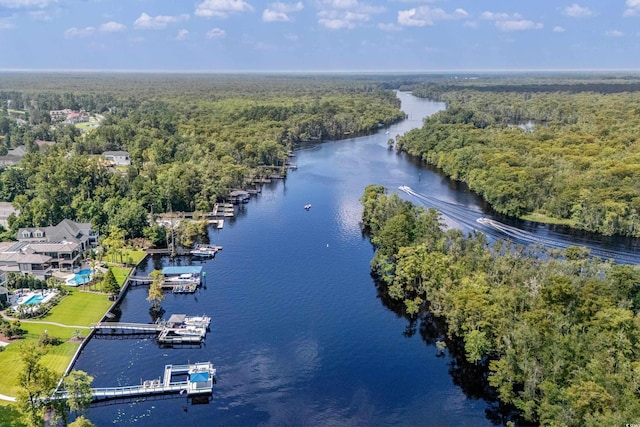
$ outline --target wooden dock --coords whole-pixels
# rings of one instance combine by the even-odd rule
[[[211,395],[215,381],[214,375],[216,371],[211,362],[199,362],[194,364],[180,365],[166,365],[163,377],[151,380],[146,380],[139,385],[122,386],[116,387],[94,388],[91,389],[93,400],[113,399],[157,394],[178,393],[182,394],[186,393],[187,396],[206,395]],[[69,396],[66,391],[56,392],[55,398],[68,398]],[[186,380],[176,380],[173,376],[183,376],[187,376]]]

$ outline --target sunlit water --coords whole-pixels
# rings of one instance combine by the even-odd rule
[[[383,306],[370,275],[371,245],[361,232],[359,199],[366,184],[382,184],[393,190],[406,184],[415,194],[401,193],[412,202],[442,209],[449,222],[468,231],[476,229],[500,238],[500,229],[476,220],[482,217],[499,220],[481,208],[478,198],[446,179],[387,149],[387,140],[421,124],[421,118],[443,108],[442,104],[399,94],[409,119],[373,136],[323,144],[298,151],[294,161],[299,167],[285,180],[266,185],[261,194],[237,209],[235,219],[226,221],[223,230],[210,230],[211,242],[224,247],[214,260],[177,259],[174,263],[203,264],[207,284],[194,295],[167,294],[162,305],[166,313],[207,314],[213,318],[210,332],[202,348],[159,348],[153,339],[92,339],[74,366],[94,376],[94,387],[135,384],[161,376],[165,365],[210,360],[217,367],[217,383],[210,403],[193,406],[185,396],[175,395],[158,400],[113,401],[107,406],[94,405],[86,415],[99,426],[327,425],[332,426],[399,425],[434,426],[489,425],[485,412],[491,406],[483,400],[468,398],[449,376],[450,358],[437,356],[437,351],[417,334],[407,338],[404,334],[408,322]],[[131,288],[121,306],[121,322],[151,322],[146,287]],[[557,245],[569,245],[575,237],[527,223],[526,235],[550,241]],[[139,274],[170,264],[168,258],[149,259],[140,268]],[[615,245],[601,250],[637,259],[634,249]],[[598,242],[586,241],[598,248]]]

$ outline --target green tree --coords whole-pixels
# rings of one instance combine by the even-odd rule
[[[21,388],[17,396],[17,404],[23,414],[26,424],[31,427],[39,427],[44,425],[44,412],[56,387],[56,375],[50,370],[41,364],[41,359],[46,351],[43,347],[39,347],[34,343],[29,342],[22,345],[20,355],[24,366],[19,375],[19,383]]]
[[[147,301],[151,302],[154,309],[158,309],[165,297],[162,286],[164,278],[160,270],[155,270],[150,273],[150,275],[153,279],[152,283],[150,284],[147,299],[146,297]]]
[[[113,272],[110,267],[104,276],[102,283],[102,291],[111,295],[115,295],[121,290],[116,280]]]
[[[68,423],[68,427],[96,427],[93,423],[81,415],[76,420],[69,424]]]
[[[76,413],[81,410],[87,408],[91,402],[93,398],[91,387],[91,382],[93,381],[93,377],[89,376],[86,372],[78,370],[72,370],[63,380],[64,389],[68,394],[67,402],[69,409]]]

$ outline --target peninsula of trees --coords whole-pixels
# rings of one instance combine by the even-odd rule
[[[513,406],[526,421],[543,425],[566,426],[605,426],[622,425],[638,418],[640,411],[639,379],[640,368],[640,273],[635,266],[620,265],[590,257],[586,248],[570,247],[563,251],[521,247],[501,240],[490,246],[483,234],[464,235],[458,229],[445,230],[437,211],[420,208],[400,199],[397,194],[387,195],[384,187],[372,185],[367,187],[361,199],[363,206],[362,221],[376,250],[371,265],[384,295],[403,304],[406,316],[426,318],[428,313],[444,320],[447,329],[440,339],[439,346],[462,347],[466,362],[477,365],[476,373],[491,386],[501,401]]]

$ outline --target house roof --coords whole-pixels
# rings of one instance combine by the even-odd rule
[[[126,151],[106,151],[101,154],[104,156],[112,156],[119,157],[124,156],[128,157],[129,155],[130,154]]]
[[[75,243],[79,243],[83,240],[83,236],[89,236],[91,229],[91,223],[79,223],[68,219],[64,219],[58,224],[54,226],[44,227],[39,228],[35,227],[25,228],[19,228],[17,238],[19,239],[23,238],[23,234],[26,230],[32,234],[31,239],[40,239],[32,235],[38,230],[43,231],[44,235],[40,240],[52,242],[60,242],[69,241]]]
[[[24,145],[20,145],[15,148],[11,150],[8,150],[8,155],[11,156],[16,156],[21,158],[22,157],[27,154],[27,151],[25,146]]]
[[[45,146],[51,146],[56,144],[56,142],[54,141],[36,140],[35,143],[37,145],[40,147]]]

